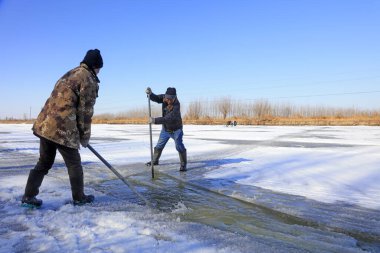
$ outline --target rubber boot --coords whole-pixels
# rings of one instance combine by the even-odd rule
[[[39,187],[41,186],[45,173],[39,170],[34,169],[30,170],[30,171],[26,186],[24,196],[29,197],[34,197],[38,195],[39,191]]]
[[[162,149],[154,148],[153,161],[153,165],[157,165],[159,164],[159,160],[163,150]],[[150,161],[145,164],[147,166],[151,166],[151,161]]]
[[[187,171],[187,151],[185,150],[184,152],[180,153],[179,152],[180,164],[180,171],[183,172]]]
[[[91,203],[94,201],[94,196],[92,195],[86,195],[84,194],[81,200],[74,200],[73,203],[75,205],[82,205],[86,204]]]
[[[28,197],[24,195],[22,198],[22,206],[28,207],[32,207],[32,208],[34,207],[39,208],[42,204],[42,200],[40,199],[35,198],[37,197]]]
[[[34,169],[30,170],[30,171],[25,190],[23,198],[22,203],[32,204],[34,203],[36,206],[40,206],[42,203],[42,201],[35,198],[35,196],[37,196],[39,192],[39,187],[41,186],[45,173],[39,170]],[[33,203],[27,203],[29,202],[33,202]]]
[[[71,186],[73,202],[74,205],[83,205],[88,203],[92,203],[94,200],[94,196],[92,195],[85,195],[84,192],[84,188],[83,171],[81,167],[79,168],[69,170],[69,177]]]

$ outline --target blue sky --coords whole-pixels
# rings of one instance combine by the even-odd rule
[[[65,72],[78,65],[88,49],[99,48],[103,56],[104,66],[100,73],[100,91],[95,110],[96,114],[109,112],[114,113],[147,106],[145,87],[150,85],[155,93],[163,93],[168,86],[175,86],[180,100],[185,108],[188,103],[199,99],[211,101],[223,97],[248,101],[267,99],[272,102],[340,107],[354,107],[366,109],[380,109],[380,0],[270,0],[266,1],[244,0],[146,0],[94,1],[0,0],[0,88],[0,118],[29,116],[31,108],[33,118],[38,114],[56,82]]]

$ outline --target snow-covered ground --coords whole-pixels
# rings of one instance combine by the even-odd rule
[[[156,179],[150,179],[150,169],[142,164],[150,159],[149,127],[145,125],[93,125],[92,146],[131,182],[135,189],[151,202],[152,208],[145,206],[133,192],[114,175],[87,149],[80,149],[84,166],[86,193],[95,194],[96,202],[90,205],[77,207],[67,203],[71,195],[67,173],[61,157],[57,155],[56,163],[43,182],[39,196],[44,202],[43,208],[35,210],[21,208],[20,203],[29,170],[34,166],[38,158],[38,139],[30,132],[31,125],[0,125],[0,252],[239,252],[361,252],[365,250],[375,252],[380,251],[380,139],[380,127],[290,127],[244,126],[231,127],[219,126],[184,126],[184,142],[188,151],[188,172],[182,174],[178,172],[178,155],[171,140],[161,156],[161,165],[155,167]],[[153,139],[155,144],[161,127],[153,126]]]

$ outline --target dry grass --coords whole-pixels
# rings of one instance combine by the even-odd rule
[[[243,120],[240,124],[265,125],[277,125],[282,126],[280,125],[295,126],[309,125],[318,126],[354,126],[358,125],[375,126],[380,126],[380,117],[349,117],[345,118],[339,117],[324,117],[296,118],[292,117],[288,118],[280,117],[273,117],[271,118],[260,119],[248,120]]]
[[[35,121],[33,120],[24,120],[12,119],[10,120],[0,120],[0,124],[31,124]]]
[[[359,125],[376,126],[380,126],[380,116],[367,117],[363,116],[351,117],[343,118],[345,117],[288,117],[290,118],[282,117],[273,117],[269,116],[258,119],[259,118],[227,118],[227,119],[207,117],[198,119],[192,119],[184,118],[184,124],[197,125],[225,125],[229,120],[234,121],[235,119],[238,123],[238,125],[261,125],[294,126],[310,125],[315,126],[354,126]],[[129,118],[107,119],[103,119],[94,117],[93,123],[98,124],[147,124],[147,118]]]
[[[213,101],[209,101],[197,100],[192,102],[186,107],[182,108],[182,116],[185,124],[210,125],[226,125],[227,121],[237,121],[239,125],[259,125],[298,126],[302,125],[345,126],[365,125],[372,126],[380,126],[380,109],[367,110],[363,110],[356,108],[338,108],[322,106],[299,106],[288,103],[274,104],[264,99],[257,100],[253,102],[246,102],[238,100],[234,100],[228,97],[226,97]],[[116,114],[110,113],[105,113],[93,116],[93,124],[147,124],[148,112],[146,107],[140,107]],[[33,123],[33,120],[25,120],[26,116],[22,119],[7,118],[4,120],[0,120],[0,123]],[[160,106],[153,106],[151,111],[153,118],[162,114]]]
[[[358,125],[375,126],[380,126],[380,116],[365,116],[343,117],[280,117],[266,116],[259,118],[236,117],[223,119],[219,118],[205,117],[197,119],[190,119],[186,117],[184,119],[184,124],[197,125],[225,125],[229,121],[237,121],[239,125],[265,125],[288,126],[301,126],[305,125],[318,126],[354,126]],[[147,117],[142,117],[131,118],[123,117],[104,117],[94,116],[92,122],[95,124],[147,124]],[[10,120],[0,120],[0,124],[32,124],[35,120],[19,120],[14,119]]]

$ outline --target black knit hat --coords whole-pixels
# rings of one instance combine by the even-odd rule
[[[167,98],[171,99],[175,99],[176,97],[176,89],[173,87],[168,87],[167,89],[164,97]]]
[[[85,63],[89,68],[94,69],[102,68],[103,66],[103,62],[102,57],[99,50],[97,49],[89,50],[88,50],[82,62],[80,63]]]
[[[177,94],[176,93],[176,89],[173,87],[168,87],[165,94],[166,95],[176,96]]]

